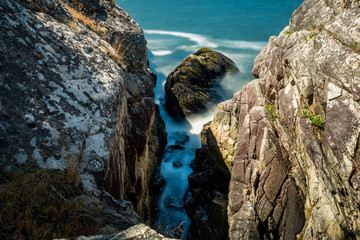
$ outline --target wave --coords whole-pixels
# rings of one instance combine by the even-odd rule
[[[219,44],[223,46],[225,46],[229,48],[240,49],[246,49],[261,50],[265,47],[267,43],[265,42],[244,41],[235,40],[219,40]]]
[[[168,35],[172,36],[185,38],[196,43],[199,47],[207,47],[215,49],[220,47],[224,48],[239,49],[245,49],[256,50],[258,51],[265,47],[266,43],[267,42],[247,41],[235,40],[213,39],[209,37],[199,34],[190,33],[173,31],[157,30],[145,30],[143,31],[147,34]]]
[[[168,50],[158,50],[156,51],[151,51],[154,56],[164,56],[172,54],[172,51]]]
[[[186,38],[200,45],[205,47],[216,48],[219,46],[217,44],[212,42],[205,36],[198,34],[189,33],[172,31],[156,30],[145,30],[143,31],[147,34],[169,35],[179,37]]]

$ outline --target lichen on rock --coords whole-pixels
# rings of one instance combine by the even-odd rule
[[[0,166],[2,181],[9,181],[17,174],[27,174],[31,166],[35,165],[44,169],[70,172],[78,176],[81,187],[81,202],[88,202],[88,211],[94,210],[98,220],[103,222],[106,229],[115,232],[141,222],[135,211],[143,218],[149,218],[150,202],[148,191],[149,181],[156,162],[163,149],[164,126],[160,119],[155,122],[156,110],[152,93],[157,78],[149,69],[147,55],[146,41],[140,27],[129,15],[116,5],[104,0],[82,1],[69,0],[65,1],[53,0],[25,1],[5,0],[0,2],[0,53],[3,57],[0,64]],[[134,210],[129,201],[121,202],[128,214],[118,214],[114,209],[121,206],[107,205],[106,200],[111,198],[115,201],[126,198],[134,204]],[[108,210],[119,216],[104,224]],[[125,193],[135,192],[135,197]],[[56,236],[65,236],[63,231]]]

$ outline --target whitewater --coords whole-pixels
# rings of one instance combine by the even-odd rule
[[[161,172],[167,183],[158,201],[159,215],[154,222],[154,228],[165,234],[180,226],[183,230],[182,239],[186,239],[186,234],[191,222],[183,206],[183,197],[189,187],[188,177],[192,172],[191,163],[195,156],[196,149],[201,147],[199,134],[204,124],[212,120],[216,108],[216,104],[210,107],[205,113],[193,115],[182,121],[174,121],[163,108],[165,98],[164,85],[167,77],[185,57],[202,47],[206,47],[222,53],[234,61],[241,73],[223,79],[217,91],[222,96],[222,100],[229,99],[249,81],[253,79],[251,72],[254,60],[266,43],[271,35],[277,35],[288,23],[289,15],[301,4],[302,0],[269,0],[245,1],[219,0],[211,1],[199,0],[195,1],[191,0],[176,1],[172,0],[156,0],[152,1],[140,0],[136,1],[124,0],[116,0],[117,4],[131,15],[140,25],[143,30],[148,43],[150,67],[153,72],[157,74],[157,84],[155,88],[155,101],[166,124],[166,130],[168,134],[168,145],[161,163]]]

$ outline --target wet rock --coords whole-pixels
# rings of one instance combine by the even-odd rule
[[[175,142],[175,145],[179,145],[183,146],[190,140],[190,136],[186,134],[188,133],[184,132],[178,132],[177,134],[177,138]]]
[[[206,48],[201,48],[195,53],[188,56],[167,78],[165,85],[165,107],[171,116],[179,119],[194,113],[204,111],[207,105],[217,97],[214,88],[224,74],[228,72],[232,73],[238,70],[237,69],[233,61],[220,53],[211,50]]]
[[[167,151],[172,152],[176,150],[183,150],[184,148],[184,146],[178,145],[171,145],[166,148],[169,150]]]
[[[206,132],[206,144],[196,151],[196,156],[192,163],[193,173],[188,177],[189,183],[189,190],[184,199],[187,212],[192,220],[188,234],[188,239],[226,239],[228,235],[227,211],[227,205],[228,201],[227,197],[230,178],[230,173],[223,160],[219,151],[218,146],[214,143],[212,133],[206,125],[204,128],[204,132]]]
[[[164,203],[165,207],[179,209],[183,208],[183,201],[181,200],[175,199],[170,197],[164,201]]]
[[[183,164],[181,160],[177,160],[173,162],[173,166],[177,168],[183,167],[182,166]]]

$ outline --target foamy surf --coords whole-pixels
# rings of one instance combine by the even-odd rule
[[[146,34],[150,34],[167,35],[179,37],[186,38],[196,43],[200,46],[212,48],[217,48],[218,46],[216,43],[212,42],[205,36],[198,34],[189,33],[173,31],[155,30],[144,30],[145,35]]]
[[[152,54],[155,56],[164,56],[172,54],[172,51],[168,50],[160,50],[156,51],[152,51]]]
[[[203,128],[203,125],[213,120],[214,114],[216,111],[217,105],[213,105],[212,107],[205,112],[200,114],[196,114],[190,115],[187,119],[189,122],[191,126],[190,130],[188,131],[192,134],[199,135]]]
[[[182,32],[173,31],[157,30],[144,30],[145,34],[154,35],[165,35],[178,37],[185,38],[197,44],[197,47],[207,47],[215,49],[220,48],[241,49],[245,49],[254,50],[258,51],[265,47],[266,42],[247,41],[235,40],[213,39],[207,36],[198,34]],[[187,45],[183,47],[188,47]]]

